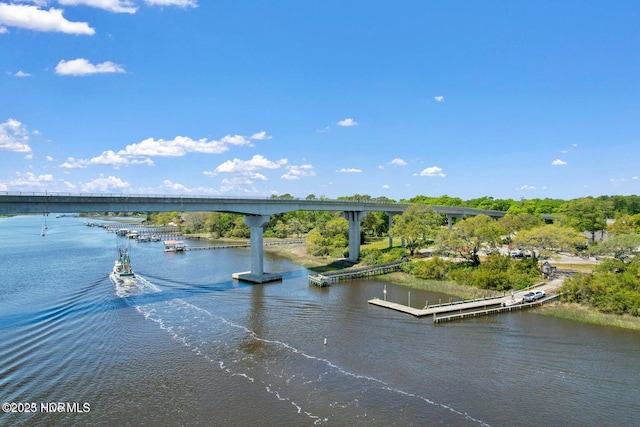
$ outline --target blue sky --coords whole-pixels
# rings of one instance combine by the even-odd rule
[[[418,195],[525,199],[640,194],[640,4],[636,1],[394,1],[102,0],[0,0],[0,191],[209,195],[267,197],[273,194],[334,197],[357,194],[402,199]]]

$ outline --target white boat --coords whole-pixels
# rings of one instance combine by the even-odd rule
[[[127,249],[118,249],[118,257],[114,264],[113,270],[110,274],[110,278],[115,283],[122,282],[128,279],[133,279],[135,276],[133,271],[131,267],[129,255]]]
[[[185,245],[183,241],[173,240],[165,240],[164,243],[164,251],[167,252],[180,252],[185,251]]]

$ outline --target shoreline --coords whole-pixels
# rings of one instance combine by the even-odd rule
[[[602,313],[592,308],[573,303],[559,302],[554,302],[532,311],[540,314],[594,325],[623,328],[640,331],[640,318],[628,315],[619,315]],[[443,293],[464,299],[470,299],[502,295],[500,292],[480,289],[458,284],[452,281],[439,281],[419,279],[406,273],[396,272],[384,275],[385,279],[392,283],[411,288]],[[296,262],[311,270],[319,270],[332,266],[339,270],[340,260],[327,257],[317,257],[307,254],[305,244],[267,246],[264,250]],[[578,267],[576,263],[562,264],[557,267],[568,267],[575,270],[590,271],[584,264]],[[341,268],[346,268],[345,264]]]

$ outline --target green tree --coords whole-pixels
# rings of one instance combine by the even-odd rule
[[[627,261],[640,254],[640,235],[633,233],[635,234],[618,234],[598,244],[593,250],[594,253],[600,255],[609,255],[621,261]]]
[[[307,238],[307,248],[308,252],[314,255],[330,255],[338,257],[343,257],[348,245],[348,240],[349,224],[347,220],[341,217],[337,217],[315,227],[309,234]]]
[[[609,259],[599,265],[593,274],[582,274],[566,279],[560,291],[563,300],[588,305],[594,307],[601,312],[619,314],[629,314],[635,316],[640,316],[640,258],[634,258],[627,263],[614,259]]]
[[[621,214],[612,224],[608,225],[608,231],[614,235],[623,234],[628,234],[635,233],[638,228],[638,220],[634,216],[627,214]]]
[[[246,224],[244,220],[244,215],[237,215],[233,220],[231,229],[228,233],[229,237],[240,238],[250,238],[250,228]]]
[[[541,216],[525,212],[520,213],[508,213],[503,217],[498,220],[500,224],[508,235],[512,235],[522,230],[526,230],[540,226],[544,223]]]
[[[479,215],[474,217],[470,217],[456,223],[451,230],[442,230],[437,241],[438,246],[450,250],[456,251],[463,258],[470,262],[472,266],[476,266],[480,265],[479,251],[486,246],[493,248],[499,245],[501,237],[504,233],[504,229],[500,226],[499,222],[486,215]]]
[[[604,230],[607,225],[606,219],[609,214],[613,218],[613,205],[608,201],[600,201],[596,200],[591,197],[584,197],[586,198],[575,199],[568,202],[559,209],[561,223],[575,228],[579,231],[591,233],[591,242],[595,242],[595,236],[596,232]]]
[[[378,237],[384,234],[388,229],[388,214],[385,212],[367,212],[361,223],[363,233],[368,234],[368,235]]]
[[[170,223],[179,224],[183,221],[180,218],[180,212],[157,212],[159,213],[152,214],[151,217],[154,224],[159,225],[166,225]]]
[[[188,230],[189,232],[198,233],[204,232],[207,228],[206,227],[206,222],[208,215],[206,212],[189,212],[184,214],[184,221],[183,225],[186,231]]]
[[[233,227],[234,220],[237,215],[226,213],[214,212],[210,212],[205,221],[205,227],[211,234],[215,238],[227,237]]]
[[[411,205],[400,215],[396,215],[393,219],[393,224],[389,232],[392,237],[404,238],[406,247],[412,256],[416,250],[434,240],[437,230],[442,226],[442,216],[436,212],[429,206]]]
[[[547,258],[562,252],[568,252],[574,254],[578,252],[580,248],[586,245],[586,237],[580,234],[573,229],[568,227],[564,227],[554,224],[548,224],[542,226],[518,232],[512,240],[513,244],[531,252],[533,260],[536,261],[541,257]]]

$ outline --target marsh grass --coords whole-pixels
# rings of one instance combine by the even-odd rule
[[[450,281],[427,280],[417,278],[409,274],[400,272],[386,274],[383,278],[393,283],[417,289],[433,292],[443,293],[465,299],[472,299],[503,295],[503,293],[495,291],[476,288],[457,284],[456,282]]]
[[[610,326],[636,330],[640,330],[640,318],[636,316],[608,314],[599,312],[594,309],[579,304],[571,303],[557,302],[543,306],[537,311],[541,314],[586,323],[603,326]]]

